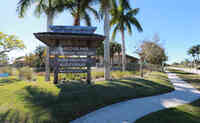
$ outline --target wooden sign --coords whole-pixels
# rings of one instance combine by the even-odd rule
[[[53,55],[60,55],[71,56],[75,55],[76,56],[95,56],[96,54],[96,49],[92,48],[91,49],[86,47],[73,47],[75,48],[71,47],[59,47],[55,48],[51,48],[50,50],[50,54]]]
[[[57,61],[60,67],[87,67],[88,63],[90,66],[95,66],[96,64],[96,59],[89,58],[91,59],[87,58],[58,58]],[[54,59],[49,60],[52,62],[50,62],[52,67],[53,66],[55,65]]]
[[[87,73],[87,70],[85,69],[63,69],[59,70],[59,73]]]
[[[87,63],[59,63],[59,66],[62,67],[87,67]]]
[[[70,56],[95,56],[96,55],[96,51],[88,50],[90,51],[69,51],[65,50],[63,51],[50,51],[50,55],[57,55]]]
[[[79,63],[77,62],[82,62],[86,63],[91,59],[86,58],[82,58],[72,57],[74,58],[71,57],[69,58],[57,58],[59,59],[56,61],[60,62],[65,62],[70,63],[75,62]]]
[[[54,70],[54,83],[57,84],[58,82],[58,74],[61,73],[83,73],[87,72],[87,79],[86,79],[89,85],[91,82],[91,66],[95,65],[95,61],[91,60],[91,56],[96,56],[96,48],[100,46],[105,38],[104,36],[96,34],[93,32],[97,29],[94,27],[86,27],[66,26],[50,26],[52,32],[48,32],[34,33],[35,37],[44,43],[49,47],[50,47],[50,56],[52,56],[50,60],[50,64],[51,64]],[[68,58],[64,58],[67,56],[87,56],[88,59],[84,59],[80,58],[81,59]],[[73,69],[69,68],[72,67],[79,67],[81,68]],[[60,55],[61,56],[65,57],[62,59],[60,59]]]

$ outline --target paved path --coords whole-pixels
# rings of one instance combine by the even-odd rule
[[[200,74],[200,70],[199,70],[192,68],[171,68],[174,69],[180,70],[191,73]]]
[[[197,90],[190,85],[179,78],[174,74],[168,72],[168,76],[173,84],[175,88],[175,91],[161,95],[143,98],[138,99],[134,99],[127,101],[111,105],[93,112],[86,115],[78,119],[71,122],[72,123],[125,123],[125,121],[127,121],[126,123],[132,123],[138,119],[150,113],[167,108],[174,107],[184,104],[192,102],[200,98],[200,91]]]

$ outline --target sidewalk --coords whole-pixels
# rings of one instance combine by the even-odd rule
[[[200,91],[197,90],[190,85],[179,78],[174,74],[168,72],[168,76],[173,84],[175,88],[175,91],[166,94],[144,98],[134,99],[127,101],[111,105],[106,107],[90,113],[78,119],[71,122],[72,123],[122,123],[126,121],[126,123],[132,123],[138,119],[152,112],[155,112],[166,108],[175,107],[184,104],[192,102],[200,98]]]
[[[179,70],[180,70],[191,73],[200,74],[200,70],[199,70],[192,68],[173,68]]]

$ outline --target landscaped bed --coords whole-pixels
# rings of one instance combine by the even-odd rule
[[[136,78],[118,79],[118,80],[98,82],[92,85],[87,85],[80,82],[70,82],[63,84],[58,85],[54,85],[51,83],[44,82],[44,80],[42,77],[38,77],[37,82],[29,82],[17,80],[16,77],[11,77],[7,79],[0,79],[0,122],[6,122],[13,123],[11,122],[42,123],[46,122],[55,123],[65,123],[88,113],[95,110],[111,104],[130,99],[142,97],[155,95],[169,92],[173,90],[173,87],[169,81],[166,74],[157,72],[153,72],[144,79]]]
[[[174,108],[171,108],[159,111],[146,116],[136,121],[136,123],[200,123],[200,99],[190,104],[185,104],[185,105]],[[178,76],[184,80],[191,84],[199,90],[200,90],[200,75],[194,74],[189,73],[177,70],[173,70],[171,69],[170,71],[177,74],[177,76]]]

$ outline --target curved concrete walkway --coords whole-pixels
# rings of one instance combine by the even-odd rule
[[[78,119],[71,122],[72,123],[132,123],[136,121],[138,119],[150,113],[167,108],[174,107],[184,104],[192,102],[200,98],[200,91],[197,90],[189,84],[185,82],[179,78],[174,74],[168,72],[168,76],[175,88],[175,91],[161,95],[143,98],[135,99],[111,105],[106,107],[90,113]]]

